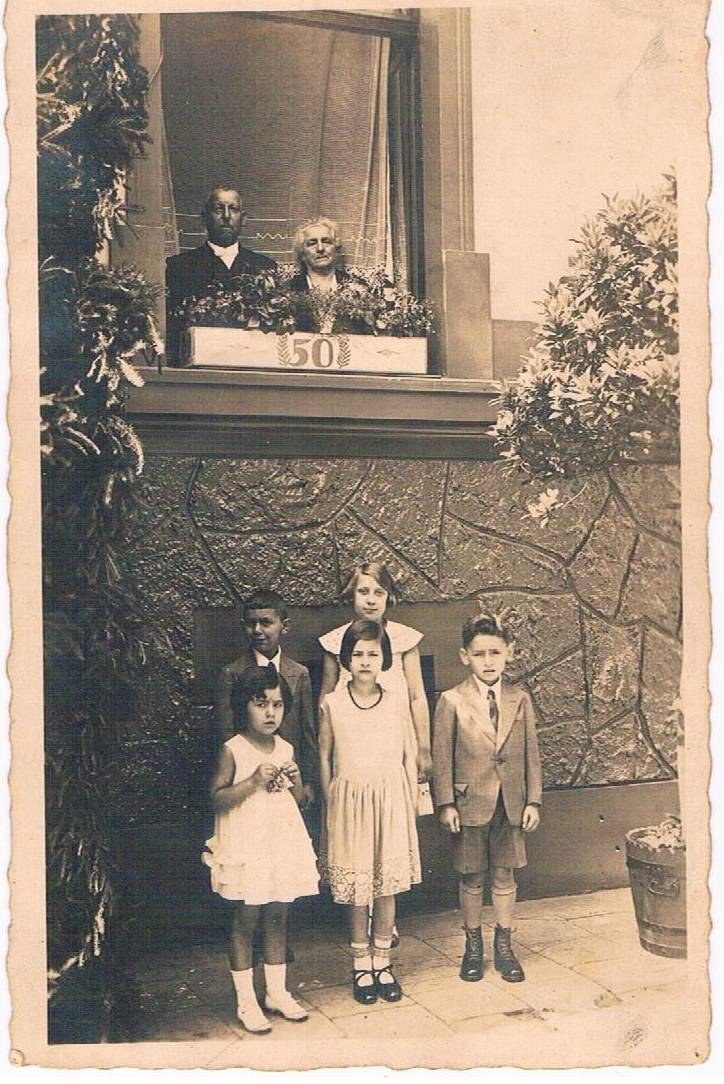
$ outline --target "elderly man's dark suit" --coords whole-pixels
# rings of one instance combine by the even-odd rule
[[[316,788],[318,779],[318,747],[310,677],[306,667],[282,653],[280,671],[289,686],[292,696],[292,707],[286,711],[279,731],[280,735],[293,746],[302,777],[303,782]],[[222,742],[226,741],[235,734],[231,704],[231,692],[234,681],[244,670],[257,664],[254,652],[249,648],[246,653],[223,668],[218,682],[217,714]]]
[[[208,244],[204,244],[166,259],[166,357],[171,363],[178,364],[180,360],[181,333],[183,329],[182,322],[173,314],[187,298],[205,296],[212,284],[222,283],[229,287],[233,279],[241,275],[258,273],[264,270],[276,268],[276,263],[265,255],[240,247],[231,269],[215,254]]]

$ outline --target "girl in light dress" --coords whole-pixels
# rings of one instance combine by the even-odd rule
[[[432,776],[432,763],[430,745],[430,713],[423,682],[419,646],[424,635],[409,626],[387,619],[386,610],[400,599],[400,588],[385,562],[369,561],[357,564],[352,571],[340,597],[352,605],[353,618],[374,620],[382,624],[389,638],[392,652],[392,666],[380,675],[379,681],[385,688],[400,694],[403,717],[416,750],[417,778],[420,783],[426,783]],[[324,652],[320,700],[333,689],[346,686],[350,675],[340,663],[340,649],[342,638],[350,623],[346,623],[318,638]],[[396,926],[393,930],[393,949],[399,944],[399,935]]]
[[[286,682],[273,666],[247,668],[232,686],[231,699],[236,734],[223,745],[210,789],[216,816],[214,837],[207,842],[203,859],[210,868],[212,889],[227,900],[236,901],[230,943],[230,967],[237,998],[237,1016],[246,1029],[257,1034],[272,1029],[256,998],[253,985],[253,940],[257,924],[261,923],[264,947],[265,1009],[294,1021],[306,1020],[308,1013],[286,990],[286,939],[288,906],[295,898],[318,894],[316,858],[297,804],[303,796],[301,775],[293,759],[293,747],[276,734],[291,703],[291,693]]]
[[[421,783],[429,780],[432,770],[430,746],[430,719],[428,703],[423,683],[419,647],[423,635],[409,626],[390,620],[386,616],[387,607],[399,601],[400,590],[386,563],[373,561],[360,563],[353,570],[342,592],[342,599],[352,604],[353,619],[375,620],[382,625],[389,638],[392,652],[392,666],[380,675],[380,684],[387,690],[400,692],[405,720],[411,725],[417,748],[416,755],[418,779]],[[343,636],[350,623],[349,622],[321,636],[319,641],[324,650],[321,698],[336,688],[346,686],[350,676],[340,664],[340,649]]]
[[[405,722],[404,700],[398,691],[385,688],[379,678],[393,665],[389,636],[377,622],[365,619],[353,622],[345,631],[340,646],[340,664],[350,676],[347,682],[327,694],[322,702],[319,739],[321,788],[326,802],[326,843],[321,868],[335,901],[348,906],[351,950],[353,957],[353,997],[362,1004],[372,1004],[380,997],[389,1002],[400,1001],[403,992],[390,967],[390,952],[395,915],[395,896],[421,880],[420,858],[415,821],[415,798],[417,787],[416,757],[410,729]],[[372,909],[372,946],[367,922],[370,905]]]

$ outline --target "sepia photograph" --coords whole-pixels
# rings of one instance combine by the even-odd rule
[[[8,4],[10,330],[12,335],[10,580],[13,604],[11,1029],[14,1064],[65,1067],[250,1068],[697,1065],[709,1057],[708,598],[706,566],[708,329],[706,4],[700,0],[497,0],[364,8],[195,1],[192,6]]]

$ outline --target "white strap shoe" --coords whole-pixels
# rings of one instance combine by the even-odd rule
[[[259,1005],[255,1001],[246,1003],[237,1007],[237,1017],[247,1031],[254,1034],[262,1034],[271,1032],[272,1028],[271,1024],[262,1011]]]
[[[308,1019],[309,1014],[305,1008],[290,994],[286,990],[281,993],[278,993],[274,996],[267,994],[265,1000],[264,1006],[266,1011],[278,1014],[291,1021],[300,1022]]]

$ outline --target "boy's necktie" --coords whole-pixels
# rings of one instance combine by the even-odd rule
[[[499,712],[495,694],[492,688],[490,688],[487,695],[490,721],[494,729],[497,731],[499,718]]]

